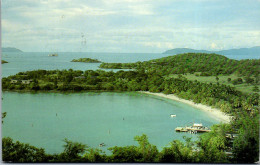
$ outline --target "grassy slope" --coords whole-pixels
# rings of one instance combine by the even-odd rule
[[[230,79],[233,80],[239,77],[234,74],[228,75],[229,76],[223,75],[218,75],[219,79],[217,82],[216,77],[217,76],[207,76],[209,77],[201,76],[195,76],[195,74],[191,74],[187,73],[189,74],[183,75],[181,75],[185,77],[189,80],[195,80],[206,83],[215,83],[219,82],[220,84],[229,85],[236,88],[238,90],[245,93],[251,93],[253,92],[252,89],[254,86],[254,85],[248,84],[244,82],[243,84],[234,85],[230,82],[227,81],[228,78],[232,78]],[[168,76],[170,77],[175,78],[179,77],[178,76],[178,74],[172,74]],[[260,88],[260,85],[257,86]],[[241,77],[240,77],[240,78],[244,79]]]

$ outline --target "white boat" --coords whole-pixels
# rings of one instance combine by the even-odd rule
[[[53,57],[58,56],[58,54],[50,54],[47,56]]]
[[[176,115],[172,114],[171,113],[170,117],[176,117]]]

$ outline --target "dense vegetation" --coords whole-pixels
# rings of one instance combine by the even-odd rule
[[[178,55],[161,58],[143,62],[129,63],[102,63],[99,68],[130,69],[136,68],[136,69],[140,68],[144,69],[148,71],[154,71],[159,72],[160,75],[178,74],[182,74],[200,72],[202,76],[206,76],[228,75],[234,73],[240,76],[258,76],[259,73],[260,59],[256,60],[257,59],[251,60],[247,59],[238,61],[238,60],[229,59],[226,57],[221,55],[200,53],[187,53]]]
[[[3,60],[1,60],[1,63],[3,63],[1,64],[8,63],[7,61]]]
[[[3,154],[6,161],[25,162],[31,162],[31,159],[26,160],[22,155],[12,158],[13,152],[18,154],[15,150],[11,150],[17,145],[22,148],[26,148],[33,153],[30,157],[36,157],[34,162],[40,162],[44,161],[53,162],[65,162],[69,161],[80,162],[175,162],[234,163],[251,163],[257,161],[259,156],[259,95],[257,90],[250,93],[243,93],[228,85],[217,83],[211,83],[188,80],[185,76],[186,73],[198,72],[216,75],[233,73],[246,76],[248,82],[258,86],[259,60],[240,60],[242,61],[231,60],[223,56],[211,54],[185,54],[171,57],[167,57],[146,62],[130,63],[128,67],[135,68],[135,70],[129,71],[108,72],[101,70],[90,70],[84,71],[76,70],[50,70],[52,71],[41,70],[22,72],[2,79],[2,87],[4,90],[57,91],[87,91],[92,90],[115,91],[139,91],[162,92],[166,94],[174,94],[182,98],[214,107],[218,108],[222,111],[231,115],[233,120],[228,124],[212,126],[212,131],[201,136],[199,140],[194,142],[187,138],[185,143],[178,141],[173,141],[170,145],[159,152],[156,147],[149,143],[147,137],[143,135],[134,139],[139,142],[139,146],[114,147],[110,149],[113,154],[108,156],[96,149],[86,149],[86,145],[65,140],[66,143],[64,152],[56,155],[47,155],[43,151],[21,143],[15,144],[10,138],[3,138]],[[168,76],[176,73],[180,74],[175,77]],[[237,135],[231,137],[227,134]],[[249,73],[254,75],[254,77],[248,75]],[[38,159],[37,155],[43,156]],[[121,68],[127,65],[122,64]]]
[[[44,149],[32,146],[19,142],[15,142],[10,138],[3,138],[3,147],[2,152],[4,161],[17,162],[93,162],[98,163],[102,162],[111,163],[131,163],[136,162],[140,163],[143,162],[147,163],[151,162],[172,163],[183,163],[181,162],[190,163],[252,163],[258,160],[259,147],[258,136],[259,131],[258,114],[254,117],[250,117],[245,113],[244,119],[240,118],[236,121],[232,121],[231,124],[214,125],[211,132],[201,135],[197,141],[191,141],[191,139],[184,136],[185,142],[182,142],[178,140],[174,140],[160,151],[148,141],[148,137],[145,135],[137,136],[133,139],[138,142],[138,146],[133,145],[121,147],[116,146],[108,149],[113,153],[108,155],[96,148],[91,148],[84,144],[77,142],[73,142],[67,139],[64,140],[64,151],[57,154],[49,154],[45,153]],[[226,133],[231,131],[229,130],[236,130],[236,132],[240,132],[237,138],[233,139],[227,138]],[[233,155],[229,154],[229,151],[232,151]]]
[[[79,62],[92,63],[100,63],[102,62],[96,59],[86,58],[80,58],[78,59],[74,59],[70,62]]]

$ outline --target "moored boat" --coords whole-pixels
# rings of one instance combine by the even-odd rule
[[[49,54],[48,56],[52,57],[57,56],[59,55],[57,54]]]
[[[178,132],[184,132],[197,133],[210,132],[211,130],[207,127],[203,126],[200,122],[200,124],[196,123],[195,122],[192,126],[180,127],[175,128],[175,131]]]

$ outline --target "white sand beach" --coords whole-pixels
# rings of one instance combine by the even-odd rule
[[[161,93],[154,93],[141,91],[141,93],[143,93],[157,96],[166,98],[177,101],[184,103],[199,109],[204,111],[211,115],[212,116],[216,119],[224,123],[226,123],[230,122],[230,117],[224,113],[219,110],[220,109],[212,108],[209,106],[201,104],[197,104],[192,101],[188,100],[182,99],[172,94],[168,94],[168,95]]]

